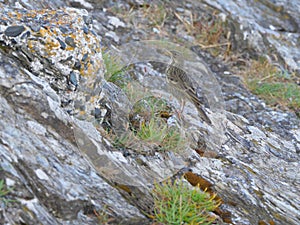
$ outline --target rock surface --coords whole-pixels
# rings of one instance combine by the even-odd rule
[[[121,88],[104,80],[104,68],[100,46],[100,41],[112,49],[116,45],[120,49],[131,40],[145,40],[158,37],[165,31],[153,30],[146,26],[137,26],[139,7],[148,1],[107,1],[102,5],[96,1],[4,1],[3,10],[0,14],[0,164],[0,177],[11,190],[1,201],[0,224],[104,224],[109,217],[110,224],[152,224],[143,212],[150,213],[152,209],[151,186],[154,180],[162,180],[187,168],[196,175],[209,181],[212,187],[224,201],[220,208],[224,212],[230,212],[229,221],[221,212],[218,224],[225,224],[231,220],[233,224],[300,224],[300,179],[299,174],[300,154],[300,136],[299,119],[294,114],[276,111],[265,106],[264,102],[249,93],[243,86],[238,77],[224,74],[225,67],[219,59],[213,58],[197,47],[185,51],[182,68],[187,72],[200,70],[200,75],[213,83],[202,88],[207,113],[213,124],[207,124],[200,119],[194,105],[188,101],[182,112],[183,122],[178,116],[174,119],[182,132],[190,140],[184,150],[176,153],[156,151],[153,144],[136,143],[129,149],[115,148],[103,132],[104,124],[121,136],[130,122],[129,117],[131,110],[145,95],[133,101]],[[299,71],[299,43],[294,43],[291,48],[284,48],[281,42],[272,35],[279,32],[289,38],[299,38],[299,23],[295,5],[278,3],[270,6],[264,1],[248,6],[247,13],[239,13],[237,1],[192,1],[185,3],[175,1],[169,6],[179,13],[196,10],[200,12],[212,10],[211,6],[218,9],[245,30],[235,35],[237,46],[242,46],[249,42],[257,55],[270,49],[267,43],[273,43],[280,57],[292,70]],[[171,95],[170,99],[163,69],[147,62],[156,57],[156,62],[168,64],[170,59],[161,51],[162,47],[155,43],[156,48],[145,44],[142,52],[147,54],[136,61],[132,72],[136,78],[131,85],[148,96],[161,96],[170,101],[171,108],[180,106],[180,98]],[[114,6],[123,10],[133,7],[135,14],[131,21],[113,14],[109,9]],[[125,59],[123,63],[128,66],[127,58],[139,48],[130,44],[121,53]],[[255,14],[261,15],[266,6],[270,12],[267,20],[261,21]],[[278,6],[282,15],[288,14],[288,20],[280,20],[275,12]],[[245,42],[241,37],[245,32],[251,35]],[[211,91],[217,79],[220,85]],[[96,116],[98,123],[90,122]],[[175,25],[167,21],[169,28]],[[186,43],[193,39],[186,37]],[[74,7],[61,10],[57,8]],[[170,45],[173,49],[179,45]]]

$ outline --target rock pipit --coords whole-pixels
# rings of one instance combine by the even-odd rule
[[[196,93],[195,84],[197,84],[192,78],[188,76],[185,71],[179,68],[179,64],[175,61],[180,59],[180,53],[175,51],[167,51],[167,54],[171,56],[172,61],[168,66],[166,70],[166,73],[167,81],[170,85],[170,86],[174,88],[176,92],[178,92],[184,95],[188,99],[196,106],[200,116],[203,120],[209,124],[211,124],[211,121],[206,114],[202,107],[202,103],[200,102],[199,98]],[[181,108],[184,108],[184,100],[183,103],[183,107]]]

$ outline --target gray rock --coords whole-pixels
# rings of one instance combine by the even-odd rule
[[[39,14],[46,17],[52,13],[59,15],[72,14],[76,19],[73,24],[78,29],[72,30],[67,22],[62,30],[54,22],[50,24],[57,33],[44,29],[48,20],[33,21],[36,28],[32,29],[32,23],[18,20],[18,26],[23,26],[25,30],[18,28],[11,33],[6,31],[15,21],[17,17],[8,18],[7,24],[0,22],[0,113],[0,177],[12,191],[3,198],[10,201],[1,202],[0,224],[100,224],[93,211],[104,211],[114,224],[151,224],[142,212],[151,212],[153,205],[150,190],[153,180],[162,180],[172,176],[187,167],[213,184],[213,188],[224,201],[221,208],[231,212],[231,219],[236,224],[258,224],[259,220],[273,221],[277,224],[299,224],[300,187],[299,166],[300,139],[299,120],[294,115],[267,108],[265,103],[249,93],[235,76],[224,75],[217,78],[221,84],[226,106],[232,112],[224,111],[224,103],[220,97],[220,89],[214,75],[208,68],[214,61],[208,57],[202,62],[200,51],[195,51],[198,57],[184,57],[181,63],[186,66],[185,71],[198,71],[200,78],[200,94],[207,98],[206,111],[213,125],[202,123],[193,104],[187,101],[182,113],[183,121],[177,118],[174,123],[188,139],[185,152],[156,152],[152,144],[134,143],[132,149],[115,148],[103,131],[103,124],[96,124],[93,115],[96,111],[109,121],[112,129],[118,136],[128,132],[128,115],[134,102],[116,85],[104,81],[102,57],[99,45],[100,37],[107,32],[109,17],[104,11],[92,10],[103,7],[96,1],[89,1],[92,7],[88,7],[96,20],[92,23],[89,15],[85,10],[69,9],[65,11],[56,9],[72,4],[67,1],[30,1],[9,1],[6,5],[0,4],[3,10],[0,15],[6,17],[9,12],[16,16],[14,6],[27,9],[41,9],[47,5],[51,9]],[[241,34],[249,34],[247,40],[259,54],[270,47],[264,44],[265,38],[261,27],[267,30],[271,25],[276,28],[268,30],[267,41],[275,43],[286,62],[297,48],[284,50],[271,35],[284,27],[287,36],[297,38],[299,21],[296,5],[291,0],[286,6],[291,16],[297,21],[298,26],[269,17],[252,26],[243,16],[250,14],[255,17],[249,2],[246,7],[249,13],[238,14],[241,7],[236,7],[238,2],[205,1],[225,13],[231,11],[239,26],[244,25]],[[175,95],[170,97],[163,72],[151,66],[141,64],[140,69],[134,71],[138,78],[131,83],[148,95],[165,96],[175,108],[181,104]],[[122,26],[124,33],[116,33],[121,43],[129,37],[147,37],[147,31],[131,31],[127,23],[114,15],[112,23],[114,27]],[[163,54],[161,45],[156,51],[139,48],[144,60],[151,58],[167,65],[171,61]],[[55,55],[45,51],[45,41],[36,34],[41,31],[48,33],[46,37],[55,44]],[[297,69],[297,53],[289,63],[290,68]],[[65,43],[65,34],[71,35],[76,45]],[[122,56],[129,61],[132,57],[131,47]],[[30,51],[29,39],[36,41],[35,51]],[[76,37],[90,36],[92,43]],[[193,150],[204,147],[203,156]],[[245,46],[241,35],[237,46]],[[96,24],[97,36],[92,30],[91,24]],[[91,68],[93,76],[84,76]],[[203,3],[190,1],[194,7]],[[103,37],[104,43],[111,43]],[[83,67],[84,73],[79,73]]]

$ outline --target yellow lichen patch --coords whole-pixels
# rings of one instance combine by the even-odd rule
[[[51,29],[52,34],[55,36],[59,35],[58,34],[57,30],[55,29]]]
[[[48,35],[48,30],[42,27],[41,27],[38,33],[39,35],[40,33],[41,37],[46,37],[44,36]]]
[[[268,223],[262,220],[260,220],[259,222],[258,220],[258,225],[275,225],[275,222],[273,220],[269,220]]]
[[[14,16],[15,15],[11,12],[9,12],[7,13],[10,18],[13,18]]]
[[[46,40],[46,44],[48,49],[53,49],[53,48],[55,49],[60,47],[60,45],[58,41],[50,37],[47,37]]]
[[[36,11],[29,11],[26,15],[26,17],[35,18],[37,14],[36,15]]]
[[[79,111],[79,115],[82,116],[86,114],[86,112],[84,111]]]
[[[27,43],[28,48],[32,50],[33,51],[34,51],[34,47],[36,43],[36,41],[30,40],[28,40]]]
[[[126,192],[131,195],[132,193],[131,188],[130,190],[129,186],[121,184],[117,184],[116,186],[117,188],[122,190]]]
[[[74,49],[74,47],[70,46],[68,46],[64,49],[67,51],[73,51]]]
[[[23,15],[19,13],[15,14],[17,15],[17,19],[20,20],[23,16]]]
[[[93,74],[94,71],[93,66],[93,65],[89,63],[88,66],[86,73],[88,73],[84,75],[89,75]]]

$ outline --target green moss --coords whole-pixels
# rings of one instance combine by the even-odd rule
[[[208,213],[214,210],[219,206],[220,202],[214,200],[215,196],[211,196],[207,193],[202,191],[198,188],[191,189],[183,180],[173,183],[169,180],[161,184],[156,184],[153,190],[154,204],[154,219],[159,222],[163,224],[171,224],[175,225],[188,224],[198,224],[207,225],[213,223],[216,217],[213,217]]]

